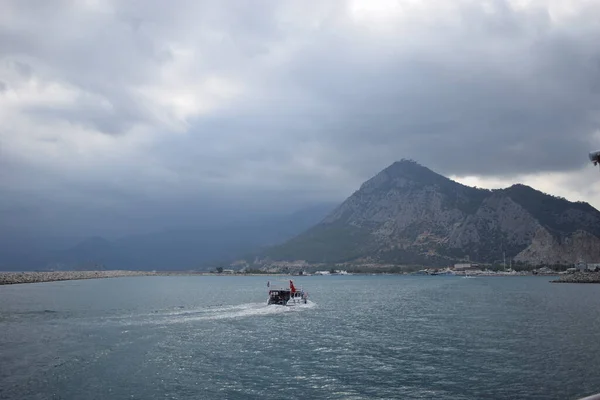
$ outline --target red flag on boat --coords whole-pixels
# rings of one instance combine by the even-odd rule
[[[295,293],[296,291],[296,289],[294,285],[293,284],[292,280],[290,280],[290,288],[292,293]]]

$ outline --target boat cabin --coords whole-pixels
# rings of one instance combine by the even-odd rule
[[[287,303],[291,297],[291,291],[288,289],[280,289],[276,290],[270,290],[269,293],[269,299],[268,304],[276,304],[283,305],[287,304]]]
[[[306,304],[307,302],[308,294],[301,289],[296,289],[290,281],[290,288],[274,288],[269,290],[269,294],[268,305],[272,304],[279,305]]]

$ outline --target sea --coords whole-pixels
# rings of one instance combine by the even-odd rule
[[[501,399],[574,399],[600,392],[600,284],[551,284],[552,277],[478,277],[470,279],[454,276],[351,275],[291,277],[296,285],[309,293],[309,304],[294,307],[266,306],[268,285],[288,284],[290,277],[261,276],[193,276],[133,277],[0,286],[0,399]]]

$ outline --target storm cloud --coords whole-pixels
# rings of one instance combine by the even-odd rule
[[[575,200],[597,201],[598,192],[589,190],[590,181],[564,178],[577,175],[596,180],[586,154],[599,147],[600,89],[599,2],[579,0],[461,0],[444,2],[399,0],[297,1],[53,1],[12,1],[0,3],[0,214],[4,231],[21,230],[120,232],[152,229],[209,219],[216,214],[235,218],[244,213],[285,211],[317,202],[343,200],[365,180],[400,158],[411,158],[441,173],[484,186],[526,180]]]

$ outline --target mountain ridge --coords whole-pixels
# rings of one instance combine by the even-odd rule
[[[328,203],[317,203],[289,214],[261,216],[251,220],[245,220],[216,227],[198,225],[185,228],[174,228],[143,234],[129,235],[121,238],[109,240],[99,236],[93,236],[80,240],[73,245],[62,248],[42,251],[18,251],[11,253],[0,250],[0,270],[86,270],[113,269],[144,270],[173,270],[208,269],[212,264],[234,260],[256,249],[275,245],[302,232],[321,220],[338,204]]]
[[[443,176],[411,160],[402,160],[392,164],[368,180],[320,223],[287,242],[266,251],[263,256],[275,260],[305,260],[311,262],[362,262],[439,265],[468,260],[486,263],[495,263],[507,256],[518,262],[529,264],[567,264],[583,260],[591,262],[600,261],[600,212],[588,203],[571,201],[547,194],[523,184],[516,184],[504,189],[484,189],[467,186]]]

